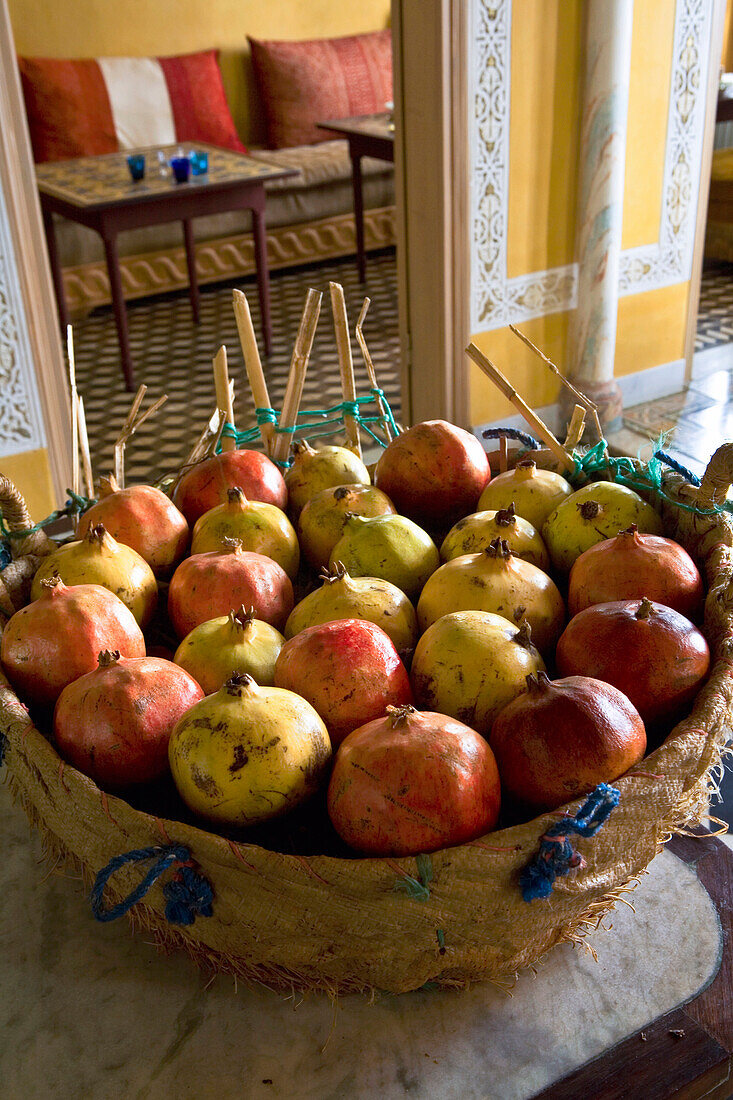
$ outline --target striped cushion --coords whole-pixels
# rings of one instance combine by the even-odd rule
[[[35,160],[41,162],[178,142],[204,142],[241,152],[245,150],[237,134],[225,96],[215,50],[162,58],[106,58],[82,60],[19,58],[19,63]]]
[[[267,122],[268,142],[271,149],[329,141],[332,136],[317,127],[317,122],[383,111],[392,97],[391,31],[385,30],[365,34],[338,38],[301,41],[261,41],[250,38],[253,67]]]

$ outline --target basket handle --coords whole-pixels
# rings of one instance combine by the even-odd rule
[[[12,549],[14,558],[32,555],[45,556],[54,550],[55,546],[42,529],[33,530],[34,525],[26,503],[22,495],[13,482],[4,475],[0,474],[0,511],[9,531],[13,533],[30,529],[28,537],[24,539],[12,539]]]
[[[733,443],[725,443],[718,447],[710,459],[702,479],[697,498],[698,507],[702,509],[710,509],[724,504],[729,490],[733,481]]]

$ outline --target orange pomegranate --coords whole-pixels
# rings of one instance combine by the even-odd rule
[[[686,618],[672,608],[643,598],[609,602],[584,609],[573,618],[560,638],[556,653],[557,668],[562,675],[592,676],[613,685],[627,695],[648,726],[679,716],[690,703],[708,672],[710,657],[708,645],[702,633]]]
[[[485,739],[462,723],[442,714],[416,711],[412,706],[387,707],[387,714],[354,730],[338,749],[328,791],[328,811],[337,833],[354,849],[370,856],[410,855],[464,843],[492,830],[498,819],[500,804],[499,776],[494,756]]]
[[[181,716],[204,697],[203,691],[193,678],[177,665],[156,657],[123,658],[118,652],[100,652],[98,667],[67,686],[59,697],[54,714],[54,734],[59,751],[72,765],[104,787],[115,788],[152,781],[164,775],[168,769],[168,743],[174,727]]]
[[[150,566],[157,577],[167,577],[183,557],[188,546],[189,530],[185,517],[162,491],[150,485],[136,485],[120,490],[114,475],[100,479],[100,500],[81,516],[77,535],[83,539],[89,529],[100,522],[117,541],[135,549]]]
[[[380,457],[375,472],[375,483],[391,500],[399,512],[421,524],[434,528],[451,526],[459,518],[475,511],[480,496],[490,477],[488,458],[479,440],[468,431],[442,420],[419,423],[393,439]]]
[[[120,599],[106,588],[96,584],[65,585],[58,573],[42,582],[40,597],[13,615],[4,628],[0,653],[3,667],[11,684],[27,702],[41,706],[53,706],[63,689],[70,683],[96,668],[99,651],[112,647],[128,658],[143,657],[146,652],[144,636],[131,611]]]
[[[292,691],[306,699],[323,719],[334,747],[356,728],[384,713],[386,706],[411,703],[413,698],[408,674],[389,636],[377,624],[357,619],[345,619],[309,627],[284,644],[277,659],[274,677],[275,686]]]
[[[504,707],[495,718],[489,739],[496,758],[503,789],[516,799],[538,809],[553,809],[594,789],[599,782],[610,782],[622,775],[643,757],[646,750],[646,734],[643,721],[631,702],[622,692],[607,683],[585,676],[573,676],[553,681],[541,670],[536,676],[527,675],[527,690]]]
[[[245,551],[238,540],[227,539],[225,549],[191,556],[180,564],[171,580],[168,595],[168,614],[178,636],[182,639],[197,626],[212,619],[228,615],[231,607],[243,605],[254,610],[255,617],[281,630],[293,608],[294,601],[292,583],[280,565],[261,554]]]
[[[215,455],[196,464],[187,471],[178,482],[173,495],[173,502],[184,514],[189,524],[193,525],[200,516],[211,509],[227,501],[227,489],[240,487],[248,499],[273,504],[284,511],[287,504],[287,491],[284,480],[277,466],[264,454],[251,450],[235,450]]]
[[[570,617],[595,604],[646,596],[676,610],[691,619],[699,615],[703,594],[702,578],[690,555],[673,540],[657,535],[639,533],[635,523],[612,538],[595,544],[578,557],[572,567],[569,578],[568,609]]]

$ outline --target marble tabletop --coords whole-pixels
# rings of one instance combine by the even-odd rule
[[[524,1100],[696,994],[712,980],[720,963],[721,941],[718,913],[690,867],[665,850],[629,898],[637,912],[622,904],[590,939],[599,959],[566,944],[548,953],[535,974],[523,972],[511,996],[486,982],[462,991],[425,991],[370,1000],[352,994],[333,1002],[321,995],[282,994],[237,986],[231,977],[200,974],[184,955],[164,956],[122,920],[105,926],[94,922],[79,880],[50,873],[42,859],[39,841],[5,787],[0,787],[0,836],[3,854],[0,924],[0,1094],[4,1100],[122,1100],[306,1098],[314,1100],[409,1097],[466,1100]]]

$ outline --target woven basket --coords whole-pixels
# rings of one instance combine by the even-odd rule
[[[698,490],[673,473],[663,477],[663,493],[646,494],[661,511],[666,532],[687,547],[704,573],[708,589],[704,627],[712,652],[712,671],[690,714],[657,750],[615,783],[621,793],[620,804],[594,839],[576,841],[586,864],[557,881],[550,898],[524,903],[518,885],[519,872],[538,849],[540,838],[557,816],[547,815],[421,859],[351,859],[293,856],[226,839],[202,829],[148,815],[101,791],[91,780],[62,762],[52,746],[29,721],[27,710],[7,686],[0,687],[0,730],[4,735],[11,788],[33,824],[39,826],[50,858],[65,858],[81,868],[88,882],[116,855],[153,845],[184,844],[214,889],[213,916],[199,917],[187,928],[174,927],[166,921],[161,879],[129,914],[135,926],[150,931],[162,946],[185,948],[197,962],[269,985],[339,991],[360,990],[409,991],[431,982],[456,986],[477,978],[510,984],[519,969],[534,963],[556,943],[581,940],[642,873],[670,835],[704,816],[727,739],[733,692],[733,525],[728,514],[719,511],[733,478],[733,443],[717,450]],[[125,867],[111,879],[105,896],[118,901],[140,883],[141,869]],[[7,520],[7,487],[0,483],[0,500]],[[26,528],[30,521],[16,518],[11,526]],[[421,890],[401,889],[419,880]]]

